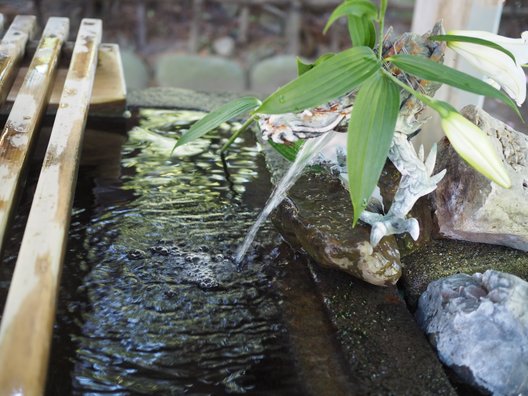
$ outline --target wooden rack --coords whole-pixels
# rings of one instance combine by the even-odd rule
[[[36,27],[36,18],[32,16],[16,16],[0,43],[0,103],[9,114],[0,136],[0,251],[16,204],[16,198],[23,181],[22,176],[38,133],[41,120],[46,111],[54,115],[54,123],[34,196],[0,326],[0,395],[42,395],[44,390],[62,263],[65,250],[84,130],[89,112],[124,114],[126,93],[118,46],[110,44],[100,44],[102,35],[102,21],[97,19],[83,19],[74,44],[68,43],[69,18],[49,18],[38,43],[32,41]]]

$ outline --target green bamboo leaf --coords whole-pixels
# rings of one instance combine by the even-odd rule
[[[211,130],[216,128],[223,123],[233,118],[241,115],[255,109],[261,104],[260,100],[254,97],[242,97],[229,102],[216,109],[195,123],[176,143],[175,148],[182,145],[199,138]]]
[[[365,47],[354,47],[337,54],[306,72],[279,89],[269,96],[256,111],[256,113],[271,114],[280,114],[292,112],[298,112],[308,108],[316,106],[349,92],[356,88],[376,71],[380,69],[380,65],[372,49]]]
[[[294,161],[296,157],[298,152],[306,141],[307,140],[298,140],[290,144],[282,144],[276,143],[270,140],[267,142],[280,154],[289,161],[292,162]]]
[[[349,190],[354,210],[354,226],[367,205],[368,201],[374,190],[386,161],[393,135],[400,106],[400,88],[382,73],[377,73],[368,80],[361,88],[356,97],[348,128],[347,155],[347,165],[349,181]]]
[[[330,27],[335,21],[341,17],[346,16],[351,16],[362,17],[370,19],[376,18],[378,13],[377,7],[372,3],[368,1],[362,0],[355,0],[351,1],[348,1],[340,5],[334,10],[330,16],[328,21],[323,31],[324,35]]]
[[[334,53],[327,53],[322,55],[313,63],[304,63],[298,56],[297,59],[297,67],[298,77],[314,67],[329,59],[335,55]]]
[[[354,16],[348,16],[348,29],[351,40],[354,47],[363,46],[367,46],[371,48],[375,47],[376,39],[376,32],[375,27],[373,21],[367,18],[360,17]]]
[[[465,36],[457,35],[433,35],[427,39],[434,41],[459,42],[464,42],[476,44],[481,45],[498,50],[504,53],[510,57],[515,63],[516,61],[514,55],[508,50],[502,46],[495,43],[491,41],[474,37]]]
[[[508,96],[487,83],[470,75],[423,57],[403,54],[398,54],[386,59],[404,71],[423,79],[444,83],[466,91],[499,99],[513,109],[521,119],[523,119],[514,101]]]

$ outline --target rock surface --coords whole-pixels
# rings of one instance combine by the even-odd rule
[[[205,57],[193,55],[169,54],[164,55],[159,58],[156,64],[155,77],[158,84],[164,86],[171,86],[210,92],[239,92],[245,90],[245,75],[240,65],[236,62],[215,56],[211,56]]]
[[[370,245],[370,226],[359,224],[352,229],[352,208],[348,192],[342,188],[340,180],[325,173],[309,173],[302,176],[276,211],[273,218],[275,224],[287,240],[293,245],[301,246],[316,262],[325,267],[340,269],[369,283],[382,286],[396,283],[401,274],[399,253],[395,239],[391,236],[383,239],[375,249]]]
[[[281,55],[266,59],[256,64],[252,69],[250,73],[250,86],[252,91],[254,91],[265,94],[269,94],[276,90],[276,89],[297,77],[297,65],[295,56],[287,55]]]
[[[144,89],[148,86],[151,77],[149,68],[142,58],[138,56],[135,52],[128,50],[121,50],[121,55],[124,75],[127,89],[130,91]]]
[[[336,337],[352,377],[357,385],[358,395],[456,395],[441,365],[423,334],[414,321],[396,287],[379,288],[343,275],[338,271],[321,268],[311,262],[308,266],[311,272],[326,308],[330,320],[336,331]]]
[[[438,352],[440,359],[457,373],[462,380],[490,392],[494,395],[517,395],[528,394],[528,309],[526,303],[528,299],[528,283],[513,275],[490,270],[482,274],[478,273],[474,275],[458,274],[432,282],[425,293],[420,297],[418,310],[416,314],[418,322],[425,331]]]
[[[447,169],[447,173],[434,194],[439,230],[442,235],[450,238],[508,246],[528,252],[528,136],[514,130],[502,122],[495,119],[483,111],[473,106],[467,106],[462,111],[463,115],[482,129],[491,139],[505,165],[512,182],[512,189],[505,189],[495,184],[477,172],[462,160],[445,139],[440,143],[436,170]]]

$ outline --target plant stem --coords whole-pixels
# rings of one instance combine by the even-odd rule
[[[386,75],[394,82],[419,100],[439,113],[441,117],[447,116],[447,112],[455,110],[451,108],[452,106],[447,103],[440,101],[434,99],[417,91],[394,76],[391,73],[384,69],[382,69],[383,73]]]
[[[384,31],[384,21],[387,5],[387,0],[381,0],[380,8],[379,13],[379,27],[378,48],[378,58],[381,62],[383,49]]]
[[[253,115],[247,120],[245,122],[240,128],[240,129],[236,131],[222,147],[220,150],[220,154],[223,154],[236,139],[241,134],[248,129],[251,124],[255,121],[256,115]]]

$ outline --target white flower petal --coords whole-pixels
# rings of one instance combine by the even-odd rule
[[[480,45],[471,43],[461,42],[448,42],[449,47],[459,54],[487,77],[493,80],[501,86],[509,96],[513,98],[519,106],[526,100],[526,77],[521,66],[517,64],[506,54],[498,50]]]

